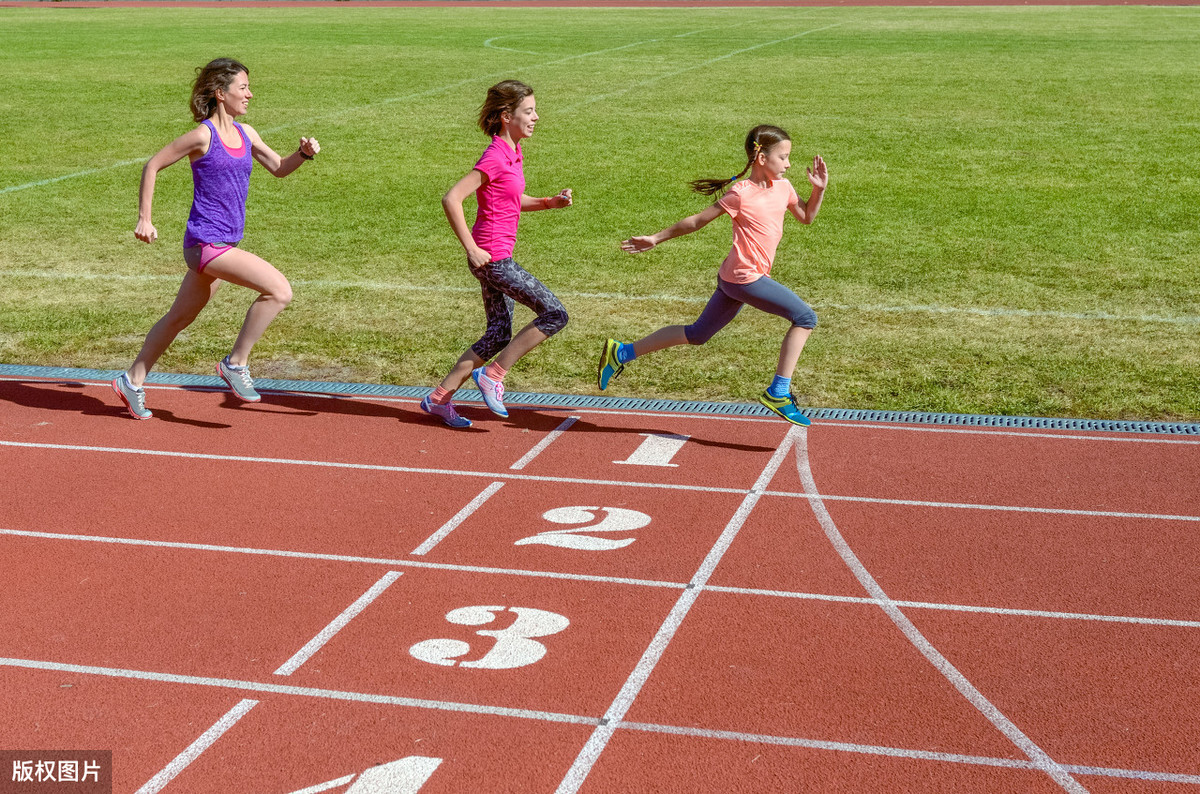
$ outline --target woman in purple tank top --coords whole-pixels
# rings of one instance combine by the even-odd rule
[[[265,144],[254,128],[233,121],[246,113],[251,95],[247,68],[235,60],[222,58],[199,69],[191,97],[191,111],[199,126],[163,147],[144,167],[139,195],[139,214],[135,237],[150,244],[159,236],[150,216],[157,172],[188,156],[193,174],[194,197],[184,236],[183,255],[188,269],[171,309],[152,327],[132,367],[111,383],[115,391],[136,418],[147,419],[153,415],[145,407],[144,381],[149,371],[179,333],[190,325],[225,280],[260,293],[250,308],[231,352],[215,368],[239,400],[256,403],[260,398],[254,390],[247,363],[252,348],[274,318],[291,302],[292,292],[287,279],[267,261],[237,247],[243,235],[246,201],[253,161],[257,161],[277,178],[287,176],[320,151],[317,139],[301,138],[298,150],[283,158]]]

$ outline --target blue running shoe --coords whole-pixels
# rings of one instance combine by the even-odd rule
[[[759,402],[774,413],[793,424],[806,427],[811,425],[810,420],[801,412],[796,403],[794,395],[789,395],[785,398],[774,398],[769,392],[765,391],[759,398]]]
[[[460,416],[452,403],[438,404],[433,402],[428,395],[422,399],[420,406],[423,411],[430,414],[441,418],[446,425],[455,428],[467,428],[472,426],[472,421]]]
[[[601,391],[605,390],[610,380],[618,376],[623,372],[625,365],[619,361],[617,353],[620,343],[610,337],[603,345],[598,367],[598,386]]]
[[[477,386],[487,407],[495,414],[501,417],[508,417],[509,414],[503,402],[504,387],[502,382],[494,381],[485,375],[485,367],[480,367],[472,371],[471,375]]]

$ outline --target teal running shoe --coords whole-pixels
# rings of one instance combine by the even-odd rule
[[[140,420],[152,418],[152,412],[145,408],[145,389],[133,386],[124,372],[111,382],[111,386],[124,403],[131,415]]]
[[[774,413],[792,424],[805,427],[810,426],[811,422],[800,410],[796,403],[794,395],[789,395],[785,398],[776,398],[765,390],[758,401]]]
[[[618,376],[624,371],[625,365],[618,360],[617,353],[620,343],[616,340],[611,338],[606,340],[603,346],[598,367],[598,386],[601,391],[605,390],[610,380]]]

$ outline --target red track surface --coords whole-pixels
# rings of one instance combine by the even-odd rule
[[[507,422],[467,405],[472,431],[451,432],[408,401],[273,394],[250,408],[204,390],[152,389],[153,421],[129,420],[106,384],[0,380],[0,749],[113,749],[116,792],[448,792],[1181,791],[1200,787],[1200,583],[1199,441],[1158,436],[975,430],[827,422],[801,432],[773,420],[586,410],[518,409]],[[408,758],[424,771],[373,784],[370,768]]]

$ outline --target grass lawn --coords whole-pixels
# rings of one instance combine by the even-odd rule
[[[542,119],[526,150],[527,193],[546,196],[571,186],[575,207],[525,217],[516,257],[560,295],[573,317],[566,330],[522,361],[508,379],[509,390],[594,394],[595,358],[604,337],[635,338],[664,325],[693,321],[710,293],[730,239],[728,219],[637,257],[617,249],[624,236],[651,233],[706,205],[685,183],[742,169],[741,139],[754,123],[779,123],[794,137],[792,183],[807,197],[806,163],[819,152],[829,164],[831,181],[820,216],[809,228],[788,220],[773,274],[813,304],[822,318],[797,371],[795,391],[808,406],[1187,421],[1200,418],[1199,182],[1194,158],[1200,139],[1200,9],[1154,7],[703,9],[338,8],[212,9],[0,9],[0,68],[10,89],[0,96],[0,362],[124,369],[172,299],[184,269],[179,249],[191,196],[191,173],[183,162],[160,173],[153,217],[161,239],[150,247],[133,239],[140,164],[192,124],[186,105],[195,67],[224,54],[247,62],[255,95],[247,120],[280,152],[292,151],[300,134],[321,139],[320,158],[284,181],[255,170],[244,243],[292,278],[296,298],[255,349],[255,375],[432,386],[482,330],[483,307],[438,201],[487,144],[473,122],[486,86],[510,76],[534,86]],[[785,323],[749,310],[705,347],[668,350],[637,362],[608,391],[616,395],[750,401],[769,383]],[[252,295],[228,285],[158,364],[163,371],[206,373],[228,349]]]

